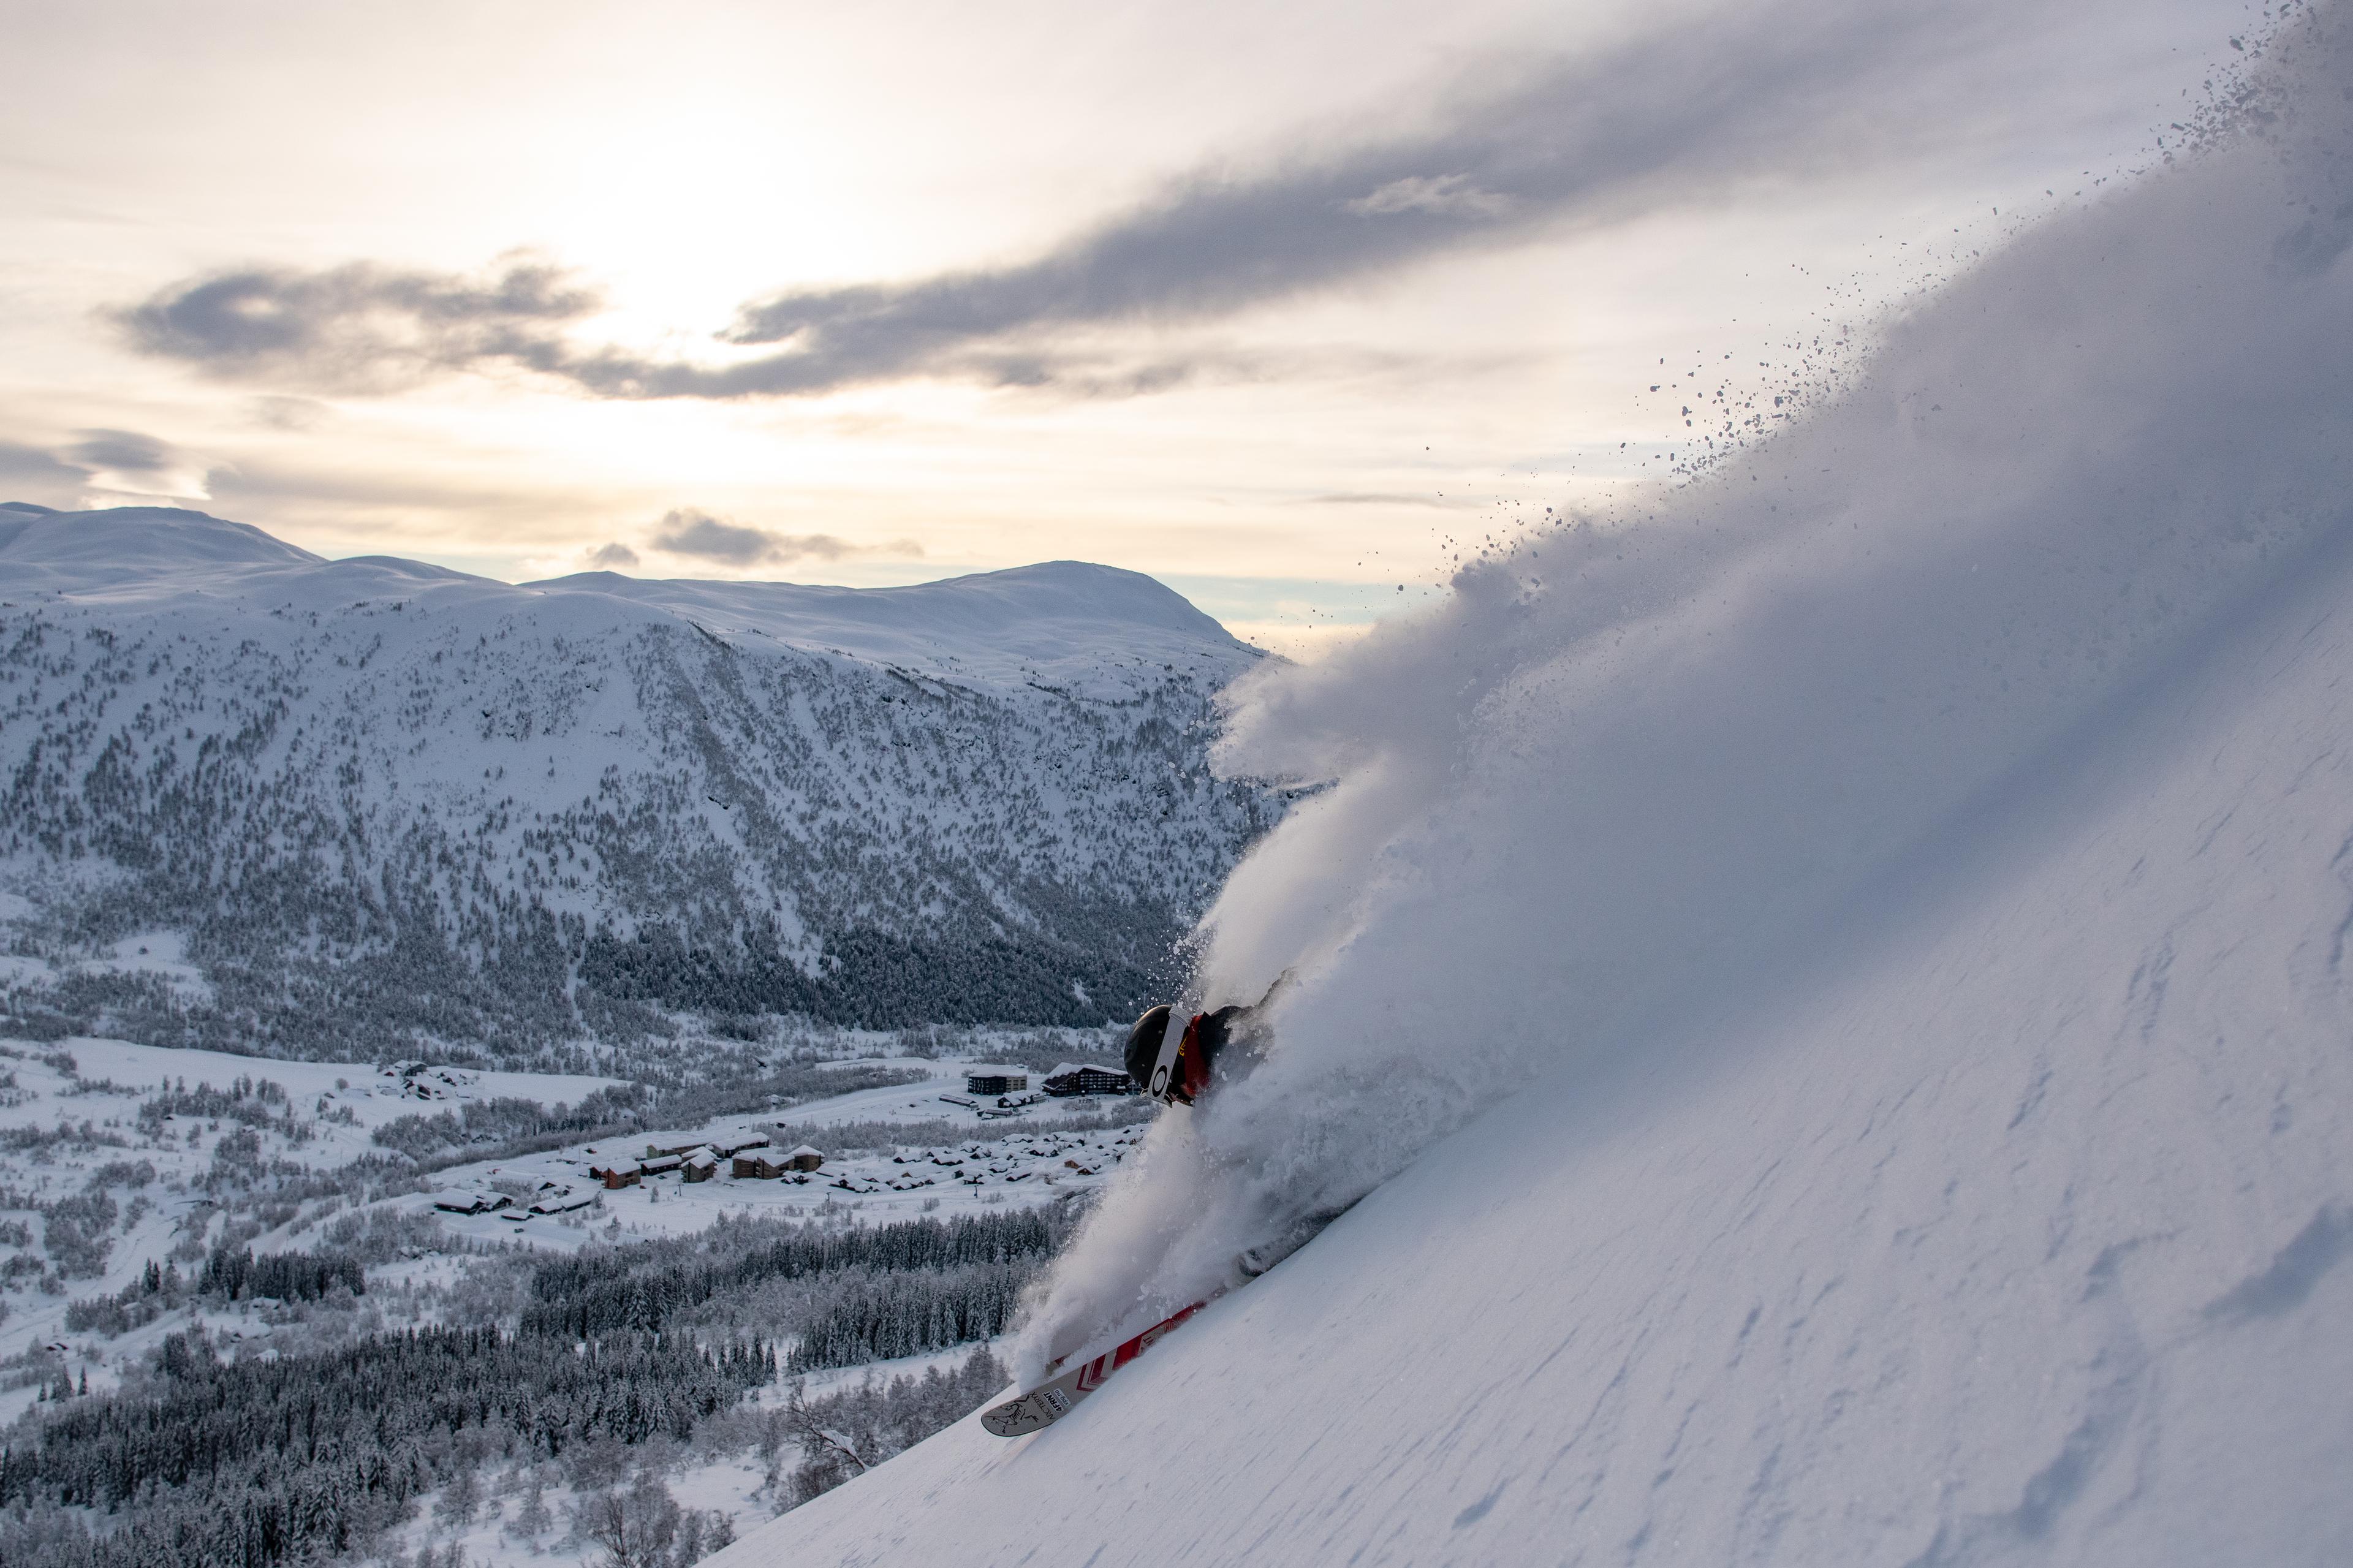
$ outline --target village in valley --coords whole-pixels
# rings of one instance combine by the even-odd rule
[[[444,1171],[431,1202],[448,1222],[494,1219],[507,1234],[522,1234],[531,1222],[584,1214],[628,1229],[670,1233],[696,1228],[724,1213],[801,1213],[826,1201],[855,1200],[869,1219],[894,1217],[893,1210],[935,1215],[1011,1202],[1039,1202],[1086,1194],[1120,1163],[1143,1131],[1142,1122],[1073,1128],[1048,1112],[1134,1092],[1125,1071],[1098,1064],[1066,1062],[1043,1074],[987,1064],[904,1058],[878,1065],[932,1075],[922,1084],[858,1091],[775,1119],[745,1118],[727,1125],[617,1143],[611,1139],[519,1160]],[[872,1131],[860,1131],[860,1144],[829,1150],[807,1140],[829,1127],[874,1122],[942,1138],[907,1143],[874,1143]],[[459,1234],[490,1237],[497,1232],[460,1224]]]
[[[512,1568],[549,1552],[593,1555],[605,1515],[666,1536],[664,1563],[684,1563],[857,1473],[808,1424],[858,1431],[869,1464],[920,1438],[999,1385],[994,1353],[1019,1298],[1143,1137],[1152,1106],[1099,1051],[1103,1031],[1064,1031],[1073,1058],[1043,1071],[962,1054],[883,1055],[901,1037],[843,1031],[764,1079],[653,1092],[623,1078],[511,1071],[411,1059],[375,1064],[262,1059],[89,1037],[0,1042],[0,1421],[45,1417],[69,1401],[172,1401],[178,1366],[243,1379],[284,1363],[338,1374],[413,1335],[494,1336],[529,1365],[536,1345],[570,1346],[600,1366],[608,1410],[701,1400],[644,1430],[565,1417],[572,1437],[527,1439],[538,1373],[504,1373],[508,1417],[453,1433],[464,1452],[399,1506],[372,1505],[361,1533],[371,1560]],[[26,1528],[104,1529],[107,1509],[67,1506]],[[667,1343],[682,1363],[634,1370],[609,1350]],[[624,1124],[571,1137],[545,1131],[596,1117]],[[1047,1061],[1055,1037],[1031,1035],[1020,1053]],[[683,1119],[666,1129],[658,1108],[676,1102]],[[949,1043],[987,1048],[988,1033]]]

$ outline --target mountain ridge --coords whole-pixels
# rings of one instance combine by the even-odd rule
[[[843,1023],[1103,1023],[1172,983],[1176,944],[1240,850],[1282,812],[1280,791],[1214,778],[1206,763],[1217,691],[1264,658],[1147,576],[1069,562],[883,590],[597,578],[513,585],[387,556],[324,561],[240,523],[158,508],[0,521],[0,877],[34,911],[15,924],[16,950],[52,972],[14,993],[23,1023],[294,1053],[323,1027],[380,1042],[539,1061],[583,1036],[657,1029],[664,1010],[799,1012]],[[213,998],[74,972],[73,956],[150,927],[185,931]]]

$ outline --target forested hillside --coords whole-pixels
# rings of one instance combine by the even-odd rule
[[[1216,690],[1260,657],[1154,580],[1069,562],[896,590],[639,582],[602,574],[518,587],[387,557],[326,563],[252,529],[195,513],[142,509],[71,514],[0,509],[0,821],[16,1031],[96,1028],[133,1038],[299,1054],[332,1039],[344,1054],[461,1046],[502,1062],[543,1059],[553,1041],[660,1031],[660,1011],[791,1012],[873,1026],[926,1020],[1091,1024],[1132,1014],[1166,984],[1173,944],[1245,846],[1280,813],[1279,795],[1211,776],[1205,759]]]
[[[648,1505],[614,1491],[622,1470],[758,1443],[770,1468],[772,1507],[787,1508],[839,1482],[845,1455],[862,1466],[944,1425],[1000,1387],[1002,1372],[983,1351],[956,1379],[836,1389],[818,1404],[828,1425],[815,1428],[796,1388],[789,1404],[717,1422],[780,1373],[983,1344],[1007,1329],[1015,1300],[1071,1229],[1068,1213],[1051,1208],[860,1228],[839,1223],[737,1221],[694,1238],[603,1247],[544,1261],[494,1252],[478,1269],[494,1282],[438,1300],[449,1321],[394,1329],[364,1328],[354,1306],[366,1289],[361,1257],[339,1249],[262,1257],[216,1249],[195,1289],[213,1300],[321,1301],[315,1343],[248,1355],[193,1327],[164,1337],[114,1391],[95,1394],[59,1373],[0,1448],[0,1562],[83,1568],[176,1563],[194,1568],[263,1568],[374,1550],[436,1493],[437,1518],[468,1524],[489,1476],[501,1469],[574,1489],[576,1536],[600,1542],[592,1510]],[[179,1279],[150,1266],[148,1298],[180,1306]],[[512,1528],[535,1538],[550,1526],[520,1511]],[[842,1437],[879,1420],[913,1430]],[[480,1305],[521,1298],[520,1321]],[[701,1553],[689,1549],[659,1559],[682,1568]]]

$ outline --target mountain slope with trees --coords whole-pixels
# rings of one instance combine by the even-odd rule
[[[659,1032],[665,1011],[787,1012],[876,1027],[921,1021],[1094,1024],[1132,1014],[1168,984],[1174,945],[1244,847],[1281,814],[1279,793],[1212,776],[1206,760],[1217,691],[1262,657],[1149,577],[1066,562],[892,590],[642,582],[598,574],[519,587],[389,557],[323,562],[254,529],[191,512],[141,508],[68,514],[15,505],[0,510],[0,834],[15,950],[14,1026],[301,1054],[328,1038],[346,1051],[462,1046],[504,1062],[541,1058],[561,1039]],[[175,937],[184,964],[142,963],[148,932]]]

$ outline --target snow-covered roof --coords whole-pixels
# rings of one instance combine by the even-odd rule
[[[824,1158],[823,1152],[812,1146],[804,1143],[787,1152],[784,1158],[789,1160],[809,1155]]]

